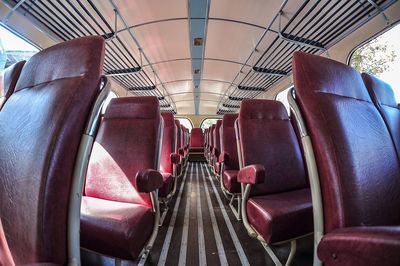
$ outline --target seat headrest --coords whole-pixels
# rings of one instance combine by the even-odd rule
[[[390,106],[391,107],[397,108],[397,103],[395,97],[394,92],[391,86],[387,83],[373,76],[366,73],[362,73],[361,75],[365,85],[367,88],[369,92],[371,97],[377,104]]]
[[[286,110],[284,106],[281,102],[273,100],[257,99],[248,99],[242,101],[240,107],[238,118],[241,119],[246,119],[269,120],[289,120],[288,115]]]
[[[220,119],[216,121],[215,128],[218,129],[220,128],[222,124],[222,120]]]
[[[164,127],[170,127],[175,126],[174,117],[174,115],[172,113],[168,112],[161,112],[161,116],[163,117],[164,123]]]
[[[2,76],[0,73],[0,86],[3,86],[0,92],[1,93],[0,97],[4,96],[7,100],[12,93],[13,93],[18,80],[24,65],[25,65],[26,61],[20,61],[10,66],[3,71]]]
[[[80,77],[84,76],[91,77],[98,77],[102,72],[104,53],[104,47],[105,43],[104,38],[97,36],[90,36],[88,37],[83,37],[61,43],[55,46],[42,50],[41,52],[34,55],[28,60],[22,70],[21,74],[24,78],[18,80],[15,91],[56,80],[67,78]],[[54,64],[54,58],[58,58],[57,64]]]
[[[366,89],[359,89],[361,86],[365,88],[363,81],[360,74],[356,70],[351,67],[336,61],[326,58],[298,51],[293,54],[293,72],[294,80],[296,80],[296,90],[300,92],[304,95],[306,94],[323,93],[342,96],[370,102],[372,101]],[[302,73],[301,75],[297,75],[297,73]]]
[[[108,106],[104,115],[105,119],[119,118],[142,119],[155,119],[160,117],[160,111],[159,102],[157,97],[151,96],[145,96],[143,97],[129,97],[115,98],[111,100]]]
[[[224,128],[230,127],[234,127],[234,124],[237,118],[238,118],[238,114],[236,113],[231,113],[229,114],[224,114],[222,122]]]
[[[199,134],[203,133],[202,129],[200,128],[192,128],[191,133],[191,134],[195,133],[193,134]]]

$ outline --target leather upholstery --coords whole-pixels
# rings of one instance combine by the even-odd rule
[[[240,193],[241,191],[241,186],[239,182],[238,184],[237,178],[238,170],[225,170],[222,176],[224,188],[229,192],[232,193]]]
[[[201,128],[194,128],[191,130],[190,147],[191,148],[196,148],[201,147],[202,149],[204,140],[203,132]]]
[[[399,254],[400,244],[400,226],[375,226],[367,227],[364,226],[360,227],[351,227],[334,230],[329,234],[323,237],[318,248],[318,255],[325,263],[325,265],[342,265],[346,266],[359,265],[368,265],[372,266],[387,265],[400,265],[400,258]]]
[[[213,144],[212,159],[212,163],[215,168],[215,164],[218,160],[219,155],[221,151],[220,130],[220,128],[222,124],[222,120],[217,120],[215,127],[213,131]]]
[[[238,153],[237,149],[236,136],[234,126],[235,121],[239,114],[224,114],[222,121],[221,148],[223,153],[227,154],[227,156],[224,160],[224,168],[228,170],[238,170],[239,168]]]
[[[397,105],[397,104],[393,90],[390,85],[383,81],[373,76],[369,75],[365,73],[362,73],[362,78],[366,87],[367,88],[373,102],[378,109],[384,120],[388,128],[395,146],[399,159],[400,157],[400,110]]]
[[[266,175],[264,166],[259,164],[251,164],[253,165],[249,165],[242,167],[238,173],[237,178],[237,179],[240,183],[253,184],[261,184],[265,182]]]
[[[162,175],[162,180],[163,184],[162,187],[159,188],[158,192],[158,196],[161,198],[165,198],[172,192],[174,183],[174,178],[171,173],[167,173],[163,172]]]
[[[164,124],[162,146],[160,165],[160,172],[172,173],[172,166],[171,155],[175,153],[177,144],[176,135],[177,128],[175,123],[173,114],[168,112],[164,112],[160,114],[163,116]]]
[[[268,176],[263,184],[258,184],[252,187],[251,195],[261,195],[277,193],[306,188],[307,186],[305,169],[299,144],[294,131],[292,127],[286,110],[281,102],[269,100],[244,100],[241,104],[240,112],[238,118],[238,123],[243,161],[243,166],[254,164],[258,164],[263,165]]]
[[[76,156],[81,137],[94,101],[99,92],[98,87],[102,70],[104,54],[104,39],[100,37],[85,37],[55,45],[36,54],[24,65],[14,92],[4,105],[0,113],[0,204],[0,216],[6,238],[16,265],[44,262],[66,265],[67,261],[67,221],[71,183]]]
[[[112,99],[107,108],[100,126],[90,158],[86,179],[85,194],[81,212],[81,243],[82,247],[113,257],[135,260],[151,233],[154,223],[154,215],[151,211],[151,203],[149,193],[160,187],[167,179],[155,170],[159,165],[158,157],[161,143],[162,120],[159,108],[159,103],[157,97],[126,97]]]
[[[92,197],[83,197],[81,211],[81,246],[98,252],[102,254],[115,256],[119,258],[131,260],[133,258],[137,258],[152,233],[152,226],[154,223],[154,214],[149,207],[143,205],[106,200]]]
[[[14,91],[17,82],[23,67],[26,62],[27,61],[20,61],[10,66],[6,69],[1,72],[0,75],[0,109],[1,109],[3,105],[12,94]]]
[[[139,193],[136,184],[135,177],[139,171],[158,168],[157,161],[159,151],[161,128],[161,118],[158,101],[156,97],[124,97],[122,98],[115,98],[110,101],[105,113],[95,140],[90,159],[86,178],[85,191],[86,196],[115,201],[140,204],[150,206],[150,200],[148,193]]]
[[[261,234],[264,239],[267,243],[274,243],[283,241],[304,235],[313,231],[313,219],[311,197],[310,189],[306,188],[288,192],[252,197],[247,201],[247,213],[249,221],[256,231]]]
[[[179,151],[179,150],[181,147],[181,143],[180,141],[182,132],[181,127],[179,120],[174,120],[177,127],[176,136],[177,142],[176,149],[175,153],[180,154]]]
[[[400,225],[400,212],[394,212],[400,205],[400,166],[394,146],[387,128],[380,114],[372,102],[367,90],[359,73],[350,67],[326,58],[302,53],[295,53],[293,60],[293,69],[297,100],[302,110],[313,144],[320,180],[324,214],[325,233],[345,227],[362,226]]]

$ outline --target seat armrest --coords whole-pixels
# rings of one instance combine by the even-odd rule
[[[183,157],[184,157],[184,149],[183,148],[179,148],[178,150],[178,154]]]
[[[318,257],[327,265],[400,265],[400,258],[399,254],[400,250],[400,226],[361,226],[359,227],[349,227],[335,230],[325,235],[321,240],[318,246]]]
[[[181,160],[180,155],[179,155],[175,153],[171,153],[170,155],[171,163],[174,164],[178,164],[182,161],[179,160]]]
[[[219,155],[218,162],[221,163],[226,163],[229,159],[229,154],[225,152],[223,152]]]
[[[137,173],[135,178],[136,182],[136,186],[139,192],[149,193],[163,186],[163,178],[161,173],[155,170],[151,169],[146,169],[148,170],[140,171]]]
[[[238,173],[237,179],[239,183],[254,184],[259,184],[264,182],[265,176],[265,169],[263,165],[257,164],[252,164],[254,165],[249,165],[242,168]]]

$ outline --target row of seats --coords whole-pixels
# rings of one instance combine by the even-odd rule
[[[314,264],[339,265],[400,265],[400,260],[396,252],[400,252],[400,214],[397,210],[400,205],[399,153],[400,145],[400,113],[391,86],[366,73],[360,74],[350,67],[326,58],[298,52],[294,54],[293,67],[295,91],[289,94],[291,109],[291,118],[281,102],[269,100],[243,100],[238,114],[225,114],[223,119],[205,130],[205,156],[220,180],[222,192],[231,200],[238,198],[238,208],[233,210],[238,219],[242,219],[245,227],[250,235],[260,240],[276,264],[280,263],[269,246],[287,242],[291,242],[291,250],[286,265],[290,264],[295,254],[296,239],[314,233],[316,246]]]
[[[38,53],[26,62],[21,62],[8,68],[1,76],[0,147],[0,265],[42,264],[47,265],[80,265],[80,248],[120,259],[135,260],[150,250],[157,234],[160,221],[160,202],[166,213],[170,199],[176,191],[177,180],[181,174],[187,158],[190,137],[187,129],[180,125],[171,113],[161,113],[157,97],[129,97],[112,99],[102,116],[101,109],[109,90],[107,79],[101,76],[104,57],[104,39],[100,37],[84,37],[56,45]]]

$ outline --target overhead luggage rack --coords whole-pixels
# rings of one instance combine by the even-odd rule
[[[172,104],[174,110],[176,109],[175,104],[163,86],[161,79],[159,83],[162,86],[156,86],[155,82],[142,67],[142,55],[145,56],[136,42],[132,39],[130,44],[126,40],[122,41],[118,33],[117,23],[118,19],[124,21],[124,19],[113,5],[113,1],[102,1],[101,5],[103,9],[101,9],[96,1],[89,0],[85,1],[80,1],[76,0],[64,1],[5,0],[4,2],[8,4],[13,8],[12,12],[16,11],[27,17],[31,21],[39,28],[47,33],[56,41],[65,41],[84,36],[95,35],[103,36],[107,42],[105,54],[104,69],[105,74],[113,79],[127,90],[127,93],[133,93],[139,96],[157,96],[161,104]],[[102,11],[107,4],[115,13],[115,17],[108,18]],[[132,52],[128,47],[134,47],[138,47],[140,60],[136,59]],[[155,72],[155,78],[159,78]],[[151,63],[147,64],[152,68]]]
[[[317,54],[327,53],[327,50],[352,32],[367,22],[374,17],[381,14],[388,21],[387,17],[383,11],[392,4],[396,2],[395,0],[378,0],[342,1],[330,1],[326,0],[320,1],[303,1],[296,10],[290,10],[290,14],[285,12],[288,2],[286,0],[269,23],[247,59],[242,65],[238,73],[233,80],[231,84],[238,83],[223,95],[229,97],[221,97],[217,107],[218,113],[223,103],[227,104],[234,99],[237,100],[248,98],[254,98],[271,88],[281,79],[291,74],[291,62],[293,52],[301,50],[308,53]],[[262,52],[262,54],[254,64],[252,70],[248,72],[240,81],[239,79],[239,73],[243,73],[244,67],[250,63],[254,58],[256,52]],[[267,38],[271,38],[272,42],[262,51],[259,50],[259,45]],[[242,88],[263,88],[263,90],[245,90]]]

